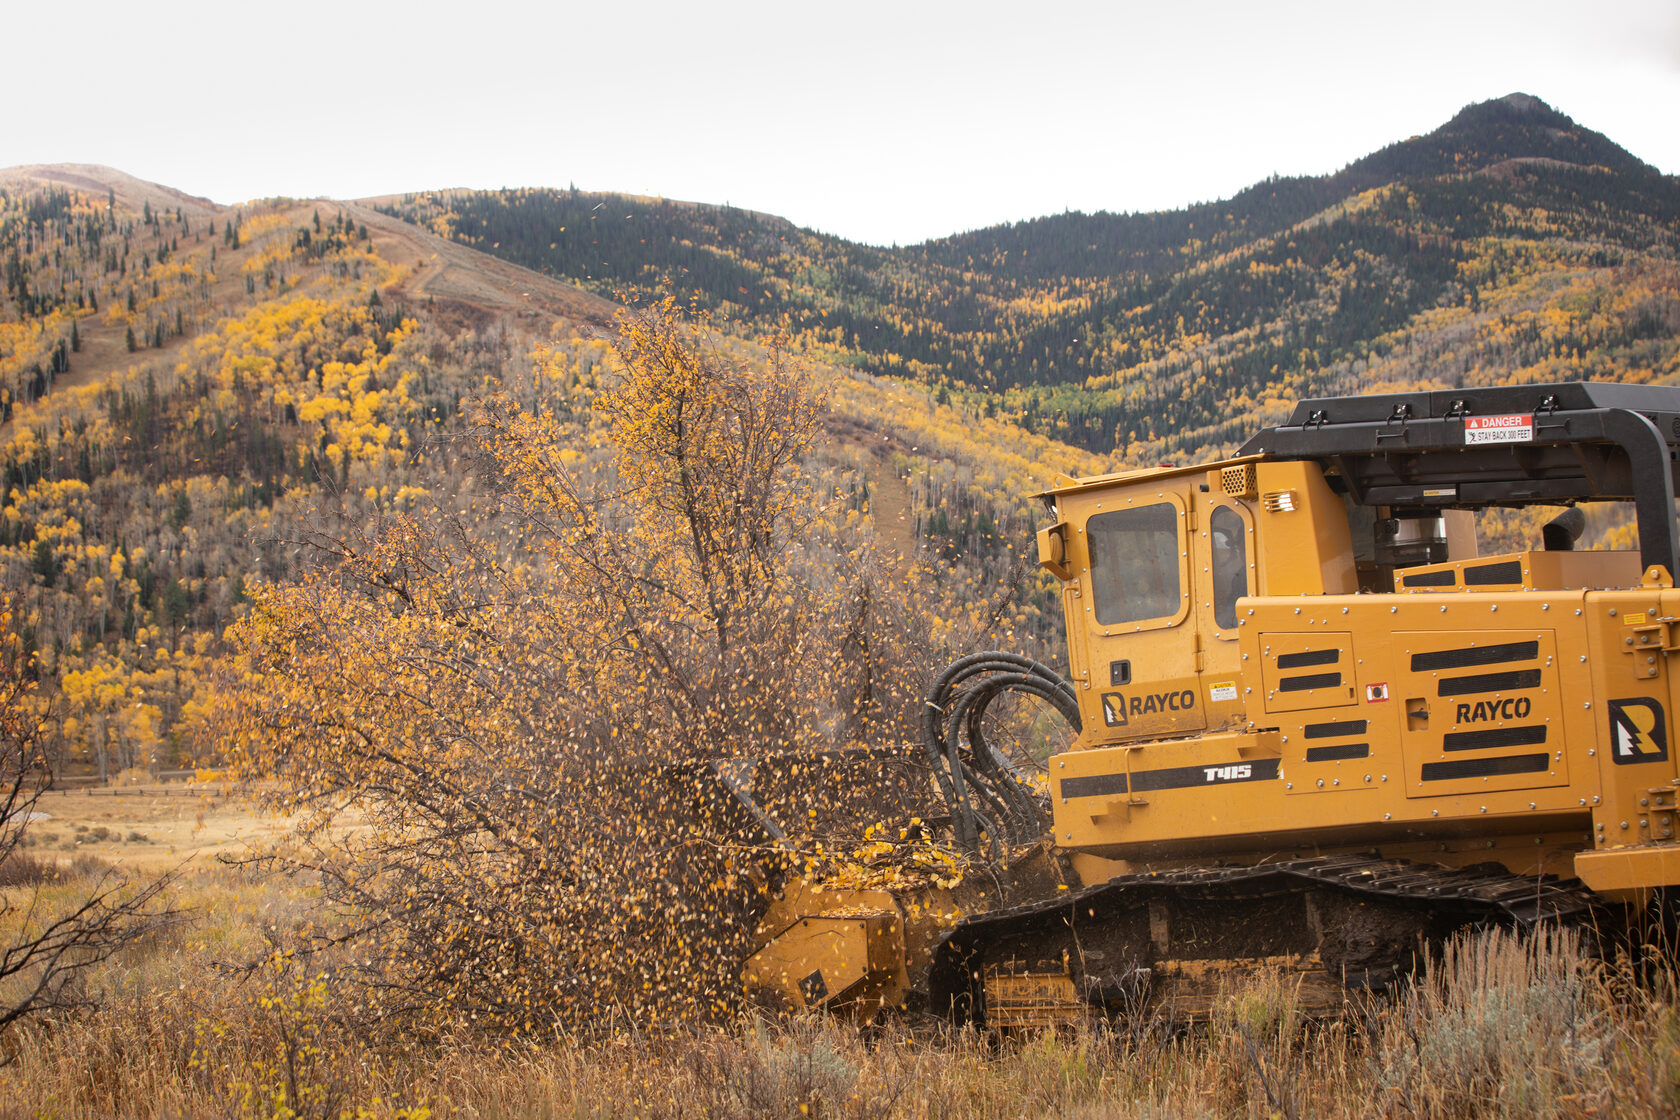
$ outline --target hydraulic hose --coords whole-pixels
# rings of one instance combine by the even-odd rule
[[[923,746],[948,807],[957,844],[965,851],[979,853],[983,842],[994,859],[1008,846],[1029,842],[1044,832],[1049,820],[1048,806],[1014,774],[1012,767],[985,738],[982,728],[984,714],[993,700],[1009,691],[1040,697],[1056,709],[1076,732],[1082,728],[1076,696],[1070,684],[1048,667],[1022,655],[991,650],[960,658],[947,667],[932,685],[923,710]]]

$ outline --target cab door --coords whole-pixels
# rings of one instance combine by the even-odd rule
[[[1200,683],[1190,526],[1194,500],[1187,484],[1168,489],[1156,484],[1134,491],[1108,491],[1085,508],[1078,534],[1083,569],[1067,611],[1072,636],[1074,614],[1080,615],[1088,682],[1097,704],[1086,703],[1085,722],[1104,742],[1188,734],[1207,728],[1207,712]]]
[[[1252,540],[1252,516],[1238,501],[1219,493],[1194,494],[1197,510],[1191,535],[1192,578],[1195,603],[1195,638],[1200,655],[1201,697],[1206,703],[1207,725],[1216,729],[1245,723],[1245,706],[1240,669],[1237,600],[1255,593],[1256,571]]]

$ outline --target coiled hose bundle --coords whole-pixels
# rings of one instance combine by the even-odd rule
[[[948,807],[957,844],[965,851],[978,855],[984,837],[990,859],[999,859],[1008,847],[1032,843],[1050,827],[1048,803],[1017,777],[1011,764],[985,739],[981,722],[990,703],[1005,692],[1019,692],[1039,697],[1053,706],[1076,732],[1083,728],[1073,687],[1049,667],[1019,654],[992,651],[972,654],[954,661],[936,680],[929,693],[923,713],[923,745]]]

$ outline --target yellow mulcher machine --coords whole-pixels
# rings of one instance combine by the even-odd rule
[[[745,974],[750,991],[787,1007],[832,1007],[868,1018],[887,1007],[918,1007],[1000,1027],[1047,1025],[1159,1004],[1195,1016],[1231,969],[1291,972],[1308,1000],[1339,1003],[1347,989],[1388,987],[1453,930],[1480,924],[1581,923],[1600,929],[1680,883],[1674,714],[1680,702],[1680,545],[1675,506],[1680,387],[1571,383],[1308,400],[1225,461],[1059,481],[1042,497],[1050,522],[1037,534],[1041,564],[1062,582],[1069,679],[1012,654],[979,654],[952,665],[929,696],[926,740],[892,812],[941,833],[986,869],[955,888],[856,889],[795,878],[769,906]],[[1009,690],[1040,696],[1080,731],[1036,788],[984,738],[986,705]],[[1488,555],[1478,551],[1478,515],[1493,508],[1559,507],[1528,548]],[[1575,550],[1585,522],[1577,503],[1631,502],[1637,548]],[[743,805],[754,800],[751,776],[733,776]]]

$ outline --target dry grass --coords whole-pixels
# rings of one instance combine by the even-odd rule
[[[649,1036],[497,1043],[465,1028],[424,1042],[354,1032],[334,1017],[334,989],[318,972],[277,956],[247,975],[224,965],[266,958],[272,944],[309,922],[309,893],[287,884],[256,884],[233,871],[205,869],[188,876],[177,892],[201,918],[109,963],[97,978],[106,998],[102,1011],[16,1030],[4,1043],[13,1062],[0,1070],[0,1117],[453,1116],[476,1118],[601,1117],[1273,1117],[1668,1117],[1680,1108],[1680,1023],[1667,970],[1658,983],[1634,983],[1631,970],[1588,961],[1570,936],[1485,936],[1455,944],[1439,967],[1405,996],[1331,1024],[1306,1020],[1287,986],[1263,978],[1233,990],[1206,1029],[1176,1030],[1157,1024],[999,1040],[969,1032],[917,1037],[892,1032],[865,1038],[847,1024],[818,1019]]]
[[[1000,1041],[972,1033],[861,1035],[848,1025],[819,1019],[648,1035],[496,1042],[462,1025],[424,1042],[352,1028],[334,1014],[339,1002],[318,961],[307,966],[273,953],[314,920],[313,892],[305,886],[196,861],[170,890],[195,918],[102,965],[91,981],[104,998],[100,1011],[27,1025],[0,1040],[0,1118],[314,1116],[605,1117],[1139,1117],[1666,1117],[1680,1113],[1680,1009],[1672,966],[1642,969],[1587,960],[1574,937],[1486,935],[1454,944],[1433,972],[1404,995],[1323,1024],[1303,1017],[1292,990],[1274,978],[1257,978],[1230,991],[1207,1028],[1180,1031],[1158,1022]],[[99,861],[65,854],[54,875],[31,884],[48,902],[73,900],[101,870]],[[130,823],[159,830],[198,811],[160,797]]]
[[[188,859],[205,860],[224,855],[242,856],[285,835],[290,823],[285,820],[257,815],[246,801],[225,792],[221,785],[177,782],[151,785],[120,784],[104,788],[48,791],[34,807],[42,818],[31,822],[24,838],[29,856],[48,863],[64,862],[79,856],[93,856],[137,873],[153,873],[171,868]]]

